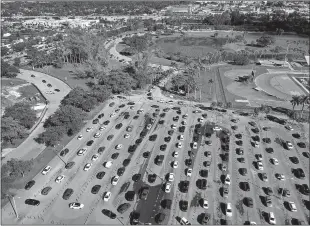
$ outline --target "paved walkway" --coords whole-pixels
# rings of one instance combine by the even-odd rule
[[[53,77],[49,75],[42,73],[28,70],[20,69],[20,74],[16,77],[31,83],[35,84],[44,96],[49,102],[47,111],[42,119],[42,123],[37,126],[25,141],[16,148],[7,150],[8,151],[3,150],[6,154],[4,160],[3,158],[2,163],[4,163],[8,160],[12,158],[16,158],[25,160],[29,160],[37,156],[44,150],[46,146],[42,144],[39,144],[33,140],[41,133],[44,132],[43,123],[45,120],[47,118],[55,112],[58,108],[63,97],[67,95],[71,89],[69,86],[60,80]],[[46,91],[50,90],[55,92],[55,94],[46,94]],[[47,87],[47,84],[51,84],[53,87]],[[57,88],[60,92],[53,91]],[[46,83],[43,83],[42,80],[46,80]],[[36,77],[31,77],[32,73]]]

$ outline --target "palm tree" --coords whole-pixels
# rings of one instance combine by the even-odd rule
[[[294,108],[296,107],[297,104],[298,106],[300,104],[300,100],[299,96],[295,95],[293,95],[291,100],[290,101],[293,107],[293,110],[294,112]]]
[[[301,115],[301,119],[303,117],[303,113],[305,104],[309,104],[310,100],[309,96],[304,95],[300,95],[302,96],[299,96],[299,103],[302,104]]]

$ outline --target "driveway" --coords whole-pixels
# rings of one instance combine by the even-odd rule
[[[45,120],[47,118],[55,112],[58,108],[63,97],[67,95],[71,89],[69,86],[60,80],[53,77],[49,75],[42,73],[33,71],[20,69],[20,74],[16,77],[36,85],[43,95],[49,102],[47,111],[43,117],[41,122],[33,132],[29,136],[25,141],[16,148],[11,150],[5,157],[5,159],[3,159],[3,163],[12,158],[16,158],[20,159],[27,160],[34,158],[40,154],[45,148],[45,145],[36,143],[34,140],[40,133],[44,132],[43,123]],[[56,93],[52,94],[46,94],[46,91],[53,91]],[[53,87],[47,87],[47,84],[51,84]],[[60,91],[58,92],[54,91],[57,87]],[[42,80],[46,80],[46,83],[43,83]],[[35,77],[31,77],[31,75],[35,75]]]

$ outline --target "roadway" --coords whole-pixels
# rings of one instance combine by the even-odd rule
[[[55,112],[58,108],[62,99],[70,92],[71,88],[66,84],[64,82],[49,75],[42,73],[28,70],[20,69],[20,72],[17,77],[31,83],[35,84],[41,92],[44,97],[49,101],[47,110],[43,118],[42,117],[42,122]],[[40,123],[32,132],[26,139],[25,141],[6,155],[2,162],[3,164],[7,161],[12,158],[16,158],[25,160],[29,160],[37,156],[47,147],[43,144],[39,144],[34,140],[40,133],[44,132],[43,123]],[[55,91],[54,94],[47,94],[46,91]],[[57,88],[61,91],[58,92],[53,90]],[[47,84],[51,84],[53,87],[47,87]],[[43,83],[42,80],[46,80],[46,83]],[[31,75],[35,75],[35,77],[31,77]]]

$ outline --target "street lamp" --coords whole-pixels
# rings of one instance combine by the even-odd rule
[[[16,215],[17,220],[19,217],[17,208],[16,203],[14,197],[15,196],[9,195],[7,194],[6,196],[8,197],[9,201],[11,204],[14,211]],[[13,204],[10,198],[11,197],[13,201]],[[16,197],[19,198],[21,197]]]
[[[53,151],[60,160],[66,165],[67,163],[56,153],[53,149]]]

